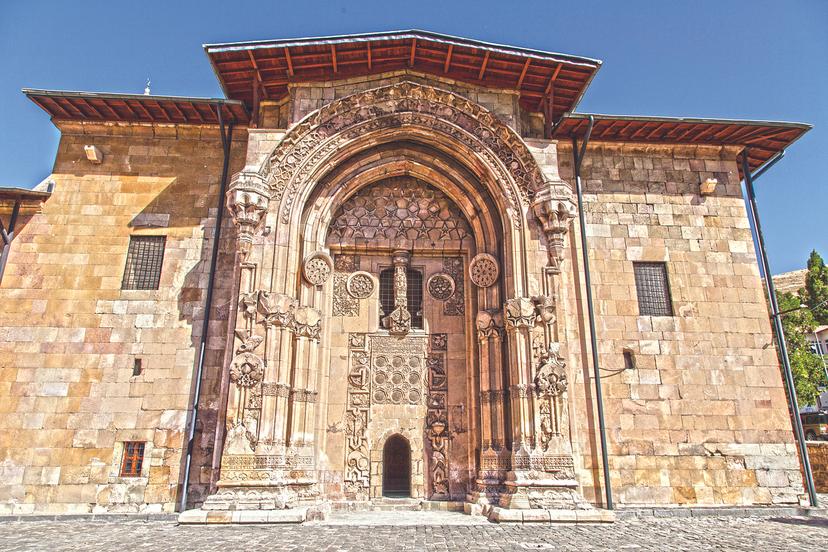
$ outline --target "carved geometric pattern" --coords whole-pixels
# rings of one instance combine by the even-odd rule
[[[334,316],[354,317],[359,316],[359,300],[351,295],[347,290],[347,284],[349,275],[344,273],[335,272],[333,278],[333,301],[332,310]]]
[[[370,402],[369,397],[369,370],[368,353],[360,351],[356,351],[352,348],[349,354],[350,358],[350,366],[348,375],[347,408],[345,416],[346,438],[345,463],[344,490],[346,497],[351,500],[367,500],[370,481],[370,465],[368,443],[366,432],[368,427]],[[350,334],[349,341],[363,348],[365,344],[365,334]]]
[[[430,499],[435,500],[445,500],[449,499],[448,462],[448,447],[451,437],[448,431],[449,424],[447,407],[448,395],[448,383],[446,369],[446,334],[432,334],[430,343],[431,348],[426,361],[428,372],[428,391],[426,429],[430,449],[429,460],[430,486]]]
[[[401,238],[410,240],[421,239],[435,242],[446,240],[461,240],[470,236],[470,229],[462,214],[451,200],[442,192],[418,179],[403,176],[388,178],[363,189],[340,206],[331,222],[328,242],[332,244],[345,240],[376,239],[396,240]]]
[[[464,281],[463,261],[462,257],[443,257],[443,272],[449,275],[452,279],[455,285],[454,293],[443,303],[443,314],[449,316],[463,316],[465,312]]]
[[[471,280],[476,286],[485,288],[491,286],[496,282],[499,275],[499,266],[496,258],[491,255],[484,253],[480,253],[473,258],[470,264],[469,271]]]
[[[337,254],[334,263],[334,270],[341,272],[354,272],[358,270],[359,266],[359,256],[344,254]]]
[[[422,404],[422,359],[416,356],[390,355],[374,355],[372,366],[372,391],[371,396],[373,404]]]
[[[440,301],[444,301],[450,298],[453,294],[455,290],[455,283],[452,277],[445,273],[436,273],[429,277],[427,284],[427,288],[430,295],[435,299]]]
[[[264,373],[263,366],[263,362],[261,358],[251,353],[242,353],[234,358],[231,364],[230,373],[230,379],[239,386],[245,388],[250,388],[257,384],[262,380]]]
[[[353,297],[359,299],[369,298],[373,293],[375,286],[374,280],[371,275],[366,272],[357,272],[352,274],[348,277],[346,285],[348,293]]]
[[[303,272],[307,281],[313,285],[320,286],[324,284],[330,276],[333,269],[333,262],[327,254],[318,252],[309,256],[303,264]]]

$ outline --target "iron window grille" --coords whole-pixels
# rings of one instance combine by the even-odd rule
[[[673,311],[671,301],[669,283],[667,273],[666,264],[662,262],[633,262],[637,295],[639,307],[639,314],[643,316],[673,316]]]
[[[145,442],[129,441],[124,443],[124,450],[120,473],[121,477],[133,477],[140,476],[142,471],[145,446]]]
[[[406,272],[407,284],[407,308],[411,315],[411,328],[418,329],[423,329],[423,275],[421,271],[409,268]],[[380,303],[381,311],[379,315],[381,325],[384,317],[389,315],[395,310],[394,291],[394,274],[395,270],[393,267],[382,270],[379,277],[380,283]]]
[[[122,284],[122,289],[135,290],[157,290],[159,286],[165,247],[166,236],[131,236],[127,255],[127,259]]]

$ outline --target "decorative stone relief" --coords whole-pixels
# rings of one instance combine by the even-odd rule
[[[238,236],[239,250],[243,260],[248,256],[253,242],[253,237],[261,225],[268,207],[271,196],[271,190],[262,175],[257,172],[243,171],[233,175],[226,199],[226,204],[238,229]]]
[[[560,347],[559,343],[550,343],[546,352],[542,354],[539,363],[534,380],[534,388],[539,400],[540,427],[539,444],[545,452],[548,448],[549,443],[553,436],[561,435],[562,431],[561,422],[563,403],[563,396],[568,387],[565,363],[559,353]]]
[[[563,258],[565,243],[565,236],[568,231],[570,220],[577,215],[577,208],[572,199],[571,190],[563,184],[552,188],[547,188],[537,195],[532,205],[534,213],[541,223],[547,242],[548,262],[554,273],[560,273],[560,265]]]
[[[336,254],[334,262],[334,268],[336,271],[349,273],[357,271],[359,267],[359,257],[354,255],[346,254]]]
[[[497,260],[494,256],[484,253],[480,253],[473,258],[470,264],[469,269],[470,280],[477,286],[484,288],[489,287],[497,281],[499,274],[499,265]]]
[[[294,330],[297,336],[315,339],[319,339],[321,328],[321,312],[317,309],[310,307],[302,306],[304,307],[297,307],[294,312]]]
[[[235,335],[242,343],[237,347],[236,352],[237,354],[246,353],[251,353],[263,342],[264,338],[261,336],[249,334],[246,330],[235,330]]]
[[[369,273],[362,271],[350,274],[347,279],[346,287],[349,294],[353,297],[359,299],[364,299],[369,297],[373,294],[375,287],[374,279]]]
[[[537,317],[535,305],[530,298],[515,298],[507,300],[504,306],[504,310],[506,318],[507,327],[512,328],[530,328],[534,326]]]
[[[333,268],[333,262],[329,255],[322,252],[317,252],[308,256],[303,263],[303,273],[306,280],[313,285],[320,286],[324,284],[331,275]]]
[[[359,300],[351,295],[347,290],[348,275],[343,273],[335,272],[333,278],[332,312],[334,316],[354,317],[359,316]]]
[[[263,368],[264,364],[261,358],[251,353],[242,353],[234,358],[231,363],[230,372],[230,378],[232,382],[243,388],[249,388],[261,382],[264,374]]]
[[[441,301],[446,301],[454,294],[455,288],[455,283],[453,278],[448,274],[442,272],[431,275],[427,281],[427,289],[432,298]]]
[[[447,351],[448,339],[447,334],[443,333],[436,333],[430,335],[430,347],[431,351],[438,352],[443,352]]]
[[[411,315],[407,308],[407,270],[410,259],[410,254],[405,251],[396,251],[393,256],[394,274],[394,299],[395,309],[387,316],[383,320],[383,325],[393,334],[404,334],[408,333],[411,327]]]
[[[443,257],[443,272],[451,277],[455,284],[455,291],[443,304],[443,314],[449,316],[465,316],[465,310],[464,275],[463,257]]]
[[[550,325],[555,323],[556,319],[556,300],[555,296],[546,296],[542,295],[533,297],[532,300],[536,306],[539,319],[543,324]]]
[[[532,155],[518,134],[488,111],[463,97],[443,90],[410,82],[403,82],[351,95],[330,103],[308,116],[292,128],[279,144],[260,171],[267,176],[275,199],[282,201],[282,221],[287,223],[297,193],[304,182],[316,172],[316,168],[351,140],[380,129],[418,126],[457,141],[476,153],[492,172],[495,181],[503,183],[502,192],[509,202],[513,224],[520,226],[520,202],[527,203],[536,191],[545,188],[546,181]]]
[[[258,297],[258,311],[262,316],[266,325],[278,327],[292,327],[293,323],[294,312],[298,305],[297,300],[285,294],[260,291]]]
[[[332,219],[328,239],[329,245],[368,240],[387,240],[393,243],[401,239],[438,242],[448,240],[463,240],[471,235],[470,227],[452,200],[439,190],[420,180],[406,176],[389,178],[364,188],[341,205]]]
[[[483,310],[478,312],[475,322],[478,340],[484,340],[492,338],[498,338],[502,337],[503,325],[503,319],[502,314],[499,310],[493,309]]]
[[[346,498],[353,500],[367,500],[369,496],[370,480],[370,459],[366,432],[368,426],[370,402],[370,375],[369,354],[362,350],[366,345],[365,334],[354,334],[349,335],[350,353],[350,366],[348,374],[347,408],[345,416],[345,433],[346,439],[344,489]]]
[[[373,358],[372,369],[372,388],[371,399],[374,404],[409,404],[416,405],[422,403],[422,359],[417,356],[412,356],[376,354]]]

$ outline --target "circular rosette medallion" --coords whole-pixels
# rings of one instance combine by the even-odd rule
[[[303,264],[303,273],[307,281],[313,285],[320,286],[324,284],[330,276],[333,270],[333,262],[330,256],[322,252],[317,252],[307,257]]]
[[[430,295],[435,299],[441,301],[447,300],[453,295],[456,288],[455,282],[451,275],[444,273],[436,273],[429,277],[427,284],[427,289]]]
[[[348,278],[346,284],[346,288],[349,294],[354,297],[360,299],[364,299],[369,297],[373,294],[375,287],[374,280],[370,274],[363,271],[352,273]]]
[[[499,274],[499,265],[497,260],[493,255],[482,253],[475,256],[472,260],[469,266],[469,275],[471,280],[476,286],[484,288],[489,287],[497,281]]]
[[[231,381],[244,388],[249,388],[254,386],[263,380],[263,362],[261,358],[251,353],[242,353],[234,358],[230,370],[230,377]]]

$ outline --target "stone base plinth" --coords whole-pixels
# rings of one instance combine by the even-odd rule
[[[301,523],[311,518],[317,519],[324,518],[324,512],[314,511],[307,507],[294,508],[278,510],[208,510],[198,509],[183,511],[178,517],[179,524],[246,524]]]
[[[598,509],[583,509],[579,510],[567,509],[512,509],[495,506],[467,503],[464,506],[464,513],[471,515],[481,515],[496,523],[611,523],[615,521],[615,515],[613,511]]]

